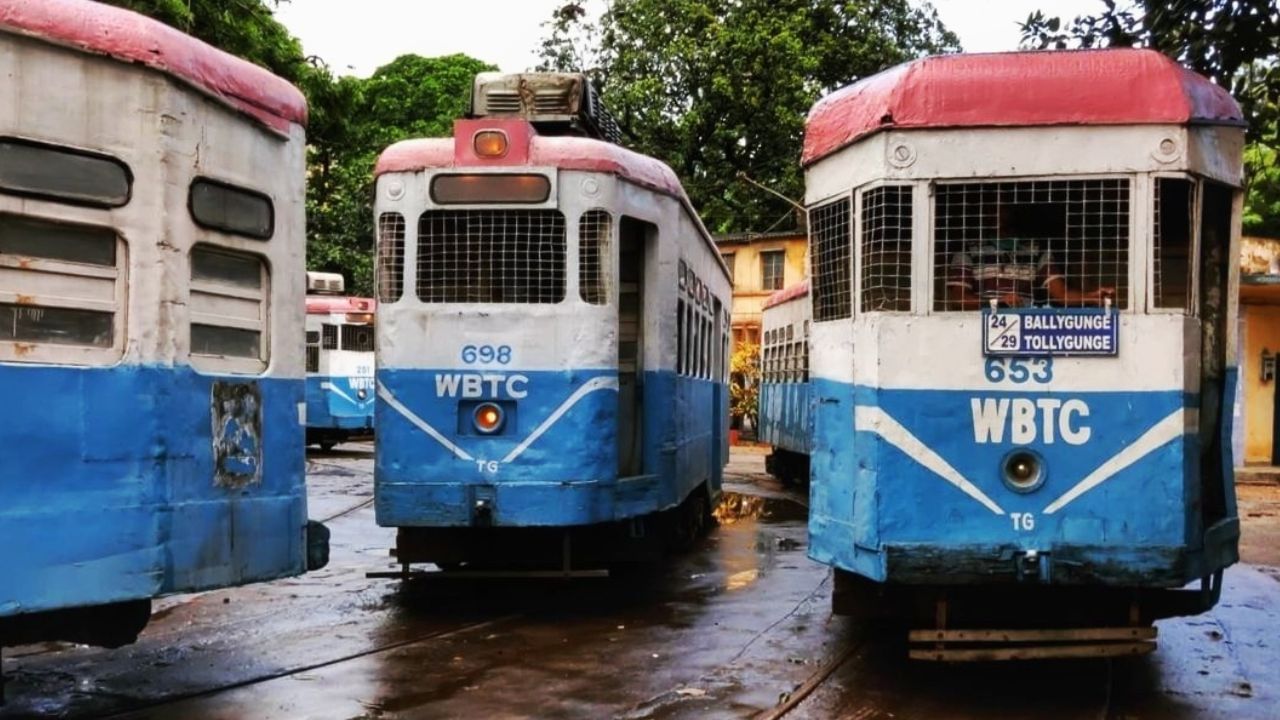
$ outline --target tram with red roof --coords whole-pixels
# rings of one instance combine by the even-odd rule
[[[113,646],[131,642],[147,622],[152,598],[291,576],[322,565],[328,553],[324,527],[308,523],[302,450],[303,364],[298,341],[302,337],[306,104],[300,91],[279,77],[139,14],[86,0],[0,0],[0,266],[0,393],[12,407],[0,429],[0,645],[56,640]]]
[[[398,529],[395,554],[404,567],[427,562],[458,569],[512,568],[598,571],[613,560],[652,556],[661,547],[684,543],[709,525],[727,457],[727,374],[730,291],[729,271],[669,166],[605,140],[617,131],[581,74],[479,75],[470,118],[456,120],[452,137],[403,141],[384,150],[376,165],[378,343],[375,489],[377,522]]]
[[[306,442],[328,452],[336,445],[351,439],[372,437],[373,432],[375,323],[376,301],[371,298],[345,296],[345,279],[338,273],[308,272],[306,307]]]
[[[809,338],[810,326],[809,283],[808,279],[773,293],[763,304],[761,326],[759,413],[759,438],[772,448],[765,460],[766,471],[785,484],[805,484],[809,481],[812,428],[812,409],[809,379]]]
[[[1241,222],[1244,126],[1240,109],[1226,91],[1153,50],[1111,49],[927,57],[885,71],[822,98],[808,115],[803,156],[811,245],[811,380],[815,406],[810,526],[810,557],[835,567],[837,612],[903,615],[912,622],[910,656],[930,661],[1141,654],[1153,650],[1156,618],[1203,612],[1218,600],[1225,568],[1236,561],[1239,533],[1230,438],[1236,367],[1237,260]]]

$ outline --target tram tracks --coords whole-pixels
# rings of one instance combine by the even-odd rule
[[[332,658],[279,670],[254,677],[136,703],[98,716],[103,719],[132,717],[138,713],[184,702],[212,696],[336,666],[427,642],[449,639],[460,635],[490,628],[523,618],[523,613],[514,613],[480,621],[439,629]]]

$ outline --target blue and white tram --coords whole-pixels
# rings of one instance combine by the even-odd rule
[[[766,458],[766,471],[786,484],[808,483],[812,430],[812,413],[809,377],[809,329],[810,325],[809,284],[806,280],[774,293],[765,303],[762,310],[761,377],[759,400],[759,417],[760,439],[771,446],[771,452]]]
[[[296,575],[308,568],[308,539],[321,551],[323,528],[308,528],[302,448],[303,362],[297,349],[302,330],[305,99],[288,82],[141,15],[93,2],[0,0],[0,116],[0,393],[9,407],[0,428],[0,645],[57,639],[112,646],[132,642],[147,621],[152,597]]]
[[[541,129],[571,125],[586,87],[581,75],[478,76],[472,118],[456,121],[452,138],[410,140],[389,147],[377,162],[376,201],[379,300],[375,478],[377,522],[398,529],[396,555],[402,564],[530,567],[548,561],[576,567],[648,556],[673,537],[685,542],[709,523],[727,457],[727,361],[730,285],[727,269],[672,171],[659,161],[591,137],[543,135]],[[537,126],[522,115],[521,98],[538,96]]]
[[[319,445],[325,451],[348,439],[372,436],[374,401],[374,342],[376,301],[372,298],[344,297],[344,277],[335,273],[307,272],[306,359],[306,443]]]
[[[1240,109],[1225,91],[1152,50],[1117,50],[938,56],[908,63],[836,92],[814,105],[807,122],[804,157],[811,237],[812,373],[815,398],[810,555],[835,567],[837,612],[910,611],[914,657],[940,660],[1131,654],[1152,650],[1155,618],[1201,612],[1217,602],[1224,568],[1237,560],[1238,525],[1230,441],[1234,386],[1243,130]]]

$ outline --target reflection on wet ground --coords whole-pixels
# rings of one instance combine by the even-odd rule
[[[830,615],[830,573],[806,558],[805,497],[752,475],[739,475],[715,513],[721,524],[692,551],[655,566],[626,567],[607,579],[398,582],[365,578],[365,571],[397,568],[387,553],[394,533],[373,523],[370,455],[357,445],[347,453],[311,453],[309,461],[311,517],[331,517],[334,544],[331,566],[306,576],[249,587],[164,599],[139,644],[115,651],[57,645],[21,648],[5,655],[11,701],[0,717],[277,718],[559,717],[563,718],[745,718],[775,706],[838,656],[851,654],[789,717],[920,718],[1175,718],[1280,716],[1279,582],[1246,566],[1229,571],[1224,602],[1210,615],[1161,623],[1161,649],[1152,657],[1128,661],[1047,664],[943,666],[907,662],[901,629],[866,627]]]

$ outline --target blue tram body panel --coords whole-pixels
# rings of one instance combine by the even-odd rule
[[[1033,550],[1042,555],[1039,581],[1175,588],[1234,561],[1234,507],[1229,507],[1222,529],[1201,543],[1199,442],[1194,422],[1199,400],[1176,391],[1035,393],[986,390],[893,390],[815,379],[816,428],[813,458],[815,477],[850,479],[812,484],[811,557],[882,582],[975,582],[1014,572],[1011,553]],[[1001,471],[1003,460],[1014,450],[1031,450],[1043,460],[1044,479],[1032,492],[1018,492],[1005,485]],[[1029,408],[1038,399],[1060,410],[1066,400],[1075,400],[1074,412],[1048,420],[1043,413],[1019,420],[1014,418],[1013,403]],[[1016,422],[1022,422],[1020,443],[1013,436]]]
[[[359,430],[372,430],[374,426],[374,409],[375,403],[372,377],[309,375],[306,379],[306,423],[308,428],[316,429]],[[361,392],[365,395],[362,399]]]
[[[0,392],[22,410],[0,426],[0,443],[24,451],[0,453],[0,545],[22,551],[6,553],[0,595],[0,616],[152,597],[296,575],[305,569],[306,504],[298,406],[303,397],[301,380],[203,375],[186,368],[123,366],[102,369],[0,365]]]
[[[377,418],[379,451],[376,458],[376,512],[379,525],[399,527],[460,527],[473,525],[473,506],[478,499],[492,503],[492,525],[517,527],[589,525],[627,519],[676,506],[702,483],[718,494],[722,479],[724,433],[706,421],[705,410],[715,406],[717,392],[724,410],[728,396],[712,381],[677,376],[669,372],[644,373],[643,406],[672,409],[671,413],[646,413],[642,437],[643,474],[619,479],[617,442],[618,386],[616,369],[549,371],[506,370],[490,376],[515,379],[518,398],[485,392],[472,397],[438,396],[460,373],[454,370],[409,370],[380,368]],[[481,435],[470,426],[473,407],[488,400],[502,404],[507,419],[495,435]]]
[[[775,447],[808,455],[811,451],[812,424],[811,387],[809,382],[774,383],[766,382],[761,384],[759,399],[760,436],[763,441]]]

